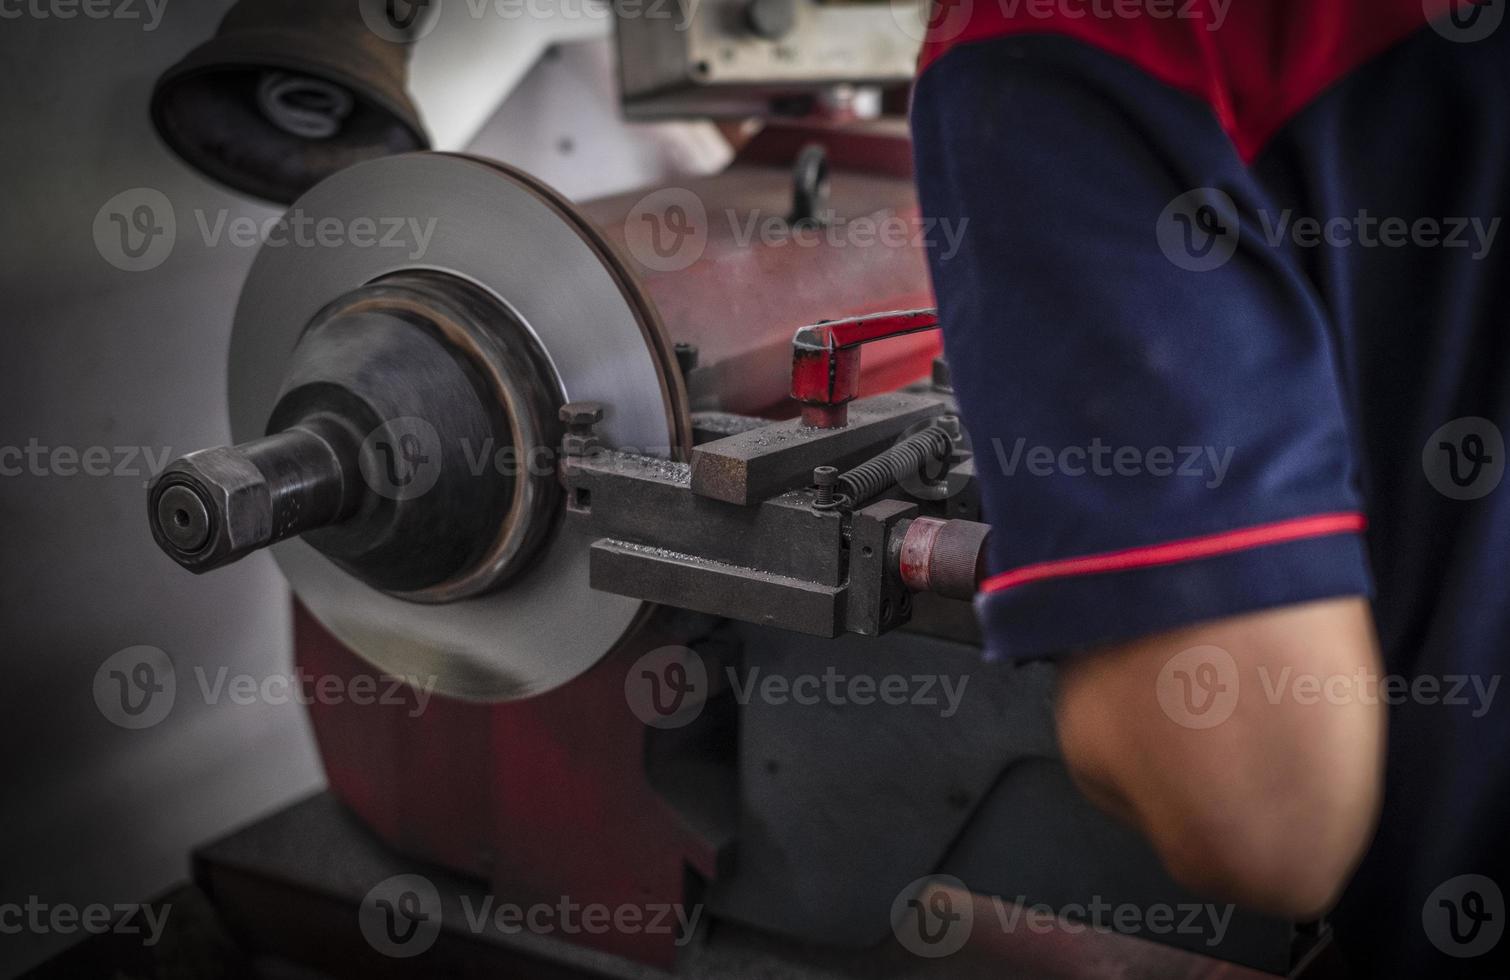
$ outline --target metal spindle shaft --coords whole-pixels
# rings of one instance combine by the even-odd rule
[[[157,479],[150,498],[149,518],[155,539],[175,560],[196,573],[215,569],[284,539],[339,522],[350,516],[359,502],[355,448],[350,437],[337,423],[312,420],[288,430],[235,446],[198,451],[173,462]]]

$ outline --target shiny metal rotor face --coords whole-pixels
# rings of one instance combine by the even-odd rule
[[[230,359],[229,398],[233,438],[239,442],[263,435],[293,350],[306,326],[334,299],[385,276],[412,270],[431,270],[469,281],[495,296],[534,334],[568,400],[598,400],[610,408],[599,429],[607,444],[667,456],[685,439],[685,397],[653,312],[607,247],[569,205],[530,178],[495,163],[442,154],[408,154],[360,164],[327,179],[294,203],[279,234],[264,245],[253,266],[236,312]],[[360,583],[300,539],[275,545],[274,554],[295,592],[322,624],[361,656],[383,670],[470,700],[511,700],[550,690],[585,671],[610,649],[643,612],[640,602],[589,590],[588,541],[563,520],[534,565],[493,593],[448,603],[421,605]],[[441,451],[467,453],[469,465],[492,466],[499,447],[442,446]]]

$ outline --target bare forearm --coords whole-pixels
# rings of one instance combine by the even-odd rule
[[[1360,598],[1306,604],[1203,624],[1084,654],[1065,666],[1056,708],[1061,743],[1072,774],[1093,801],[1144,832],[1175,877],[1190,888],[1298,919],[1319,914],[1333,901],[1371,837],[1383,783],[1384,713],[1377,700],[1360,695],[1359,674],[1378,678],[1379,659],[1368,607]],[[1347,684],[1332,682],[1327,697],[1296,697],[1295,682],[1301,678],[1347,678]],[[1209,715],[1195,712],[1204,701]]]

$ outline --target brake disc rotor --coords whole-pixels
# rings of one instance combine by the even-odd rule
[[[309,323],[335,298],[394,273],[426,269],[470,281],[503,303],[538,341],[566,399],[600,401],[608,408],[599,430],[608,444],[664,456],[684,451],[691,442],[686,397],[672,351],[651,305],[609,245],[566,200],[528,176],[498,163],[452,155],[419,153],[385,158],[348,168],[316,186],[290,207],[288,241],[264,244],[251,270],[236,312],[230,355],[229,398],[233,438],[239,442],[263,436],[295,346]],[[354,651],[387,673],[433,682],[439,692],[474,700],[510,700],[550,690],[587,670],[635,625],[645,608],[641,602],[589,590],[588,538],[561,520],[536,564],[494,593],[438,605],[406,601],[363,584],[298,538],[274,546],[273,553],[296,594],[322,624]]]

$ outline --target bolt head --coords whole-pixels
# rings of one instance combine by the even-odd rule
[[[600,402],[582,401],[580,402],[569,402],[562,405],[559,415],[561,421],[569,425],[592,425],[602,421],[604,417],[604,407]]]
[[[159,546],[183,566],[197,572],[218,568],[266,544],[273,532],[271,494],[266,479],[256,467],[229,447],[197,451],[174,462],[155,479],[149,491],[149,510],[153,534]],[[201,526],[191,502],[205,511],[205,520]],[[188,525],[180,525],[176,515],[181,508],[186,514]]]

